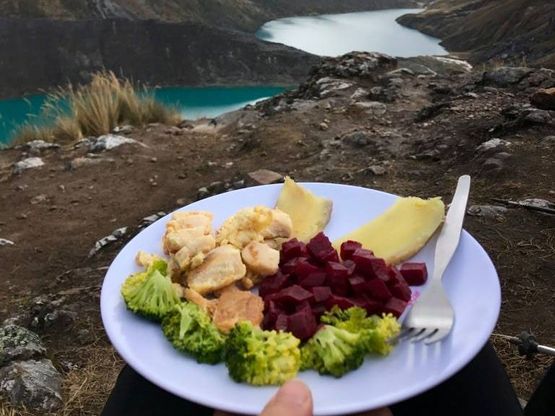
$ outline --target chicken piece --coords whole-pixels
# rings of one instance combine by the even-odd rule
[[[212,299],[210,300],[205,298],[197,292],[188,288],[183,291],[185,299],[196,304],[203,310],[213,317],[213,315],[218,303],[218,299]]]
[[[217,232],[216,240],[218,245],[225,244],[231,244],[240,249],[244,247],[252,241],[261,241],[263,238],[262,231],[271,225],[273,217],[270,208],[262,206],[256,206],[242,209],[232,216],[227,219]]]
[[[284,238],[288,238],[292,235],[292,231],[293,227],[291,218],[288,214],[276,208],[271,210],[272,216],[272,220],[269,226],[262,231],[262,235],[265,239]]]
[[[263,315],[264,303],[261,297],[248,291],[237,290],[227,290],[222,293],[218,300],[213,316],[213,322],[220,331],[227,333],[233,328],[235,324],[241,321],[250,321],[253,325],[260,326],[263,319]]]
[[[205,235],[210,235],[212,232],[212,222],[213,216],[211,213],[202,211],[194,212],[177,212],[172,215],[172,219],[166,224],[166,230],[163,239],[163,248],[165,253],[175,253],[184,246],[186,241]]]
[[[215,248],[215,238],[211,235],[203,235],[193,238],[184,240],[183,246],[175,253],[174,258],[179,267],[183,271],[187,271],[191,266],[194,259],[195,265],[199,265],[204,259],[207,253]],[[179,230],[182,231],[189,231],[187,230]]]
[[[189,272],[187,276],[188,286],[202,295],[215,291],[231,284],[243,278],[246,273],[246,268],[241,259],[241,255],[240,250],[230,245],[223,245],[212,250],[208,253],[203,263]]]
[[[140,266],[147,268],[155,261],[158,260],[163,260],[163,258],[155,254],[148,253],[140,249],[135,258],[135,262]]]
[[[242,258],[249,271],[250,271],[257,275],[266,276],[276,273],[279,265],[280,253],[276,250],[263,243],[255,241],[251,241],[248,245],[244,247],[241,253]]]

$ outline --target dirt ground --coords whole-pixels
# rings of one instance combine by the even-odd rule
[[[217,124],[201,123],[180,129],[157,125],[135,130],[127,135],[144,145],[129,144],[98,154],[92,163],[71,168],[69,163],[87,155],[87,149],[70,146],[41,152],[46,165],[14,176],[11,165],[22,158],[23,148],[0,151],[0,237],[13,241],[14,246],[0,246],[0,320],[12,317],[28,322],[35,318],[33,329],[43,337],[52,359],[64,376],[64,415],[98,415],[123,363],[107,340],[99,317],[99,292],[105,271],[122,246],[137,232],[143,218],[161,211],[166,213],[196,200],[202,186],[215,193],[223,191],[226,183],[249,182],[248,172],[263,168],[290,175],[301,181],[319,181],[354,184],[401,195],[440,196],[449,202],[458,176],[467,172],[474,178],[469,204],[492,204],[492,198],[519,200],[527,198],[554,199],[553,140],[545,140],[554,127],[546,124],[512,125],[500,113],[505,107],[528,102],[529,91],[481,88],[470,74],[429,79],[405,75],[395,100],[386,101],[386,114],[375,114],[348,103],[355,88],[371,89],[376,81],[357,79],[352,87],[327,98],[301,100],[294,95],[220,119]],[[555,216],[520,208],[509,208],[501,217],[466,216],[465,228],[483,245],[495,264],[501,281],[503,300],[500,318],[492,338],[519,396],[527,400],[551,359],[544,357],[522,358],[501,335],[516,335],[530,329],[541,343],[555,346],[555,295],[552,272],[555,267]],[[494,136],[512,142],[500,169],[490,169],[475,147]],[[125,237],[101,249],[95,256],[87,257],[96,241],[121,227],[129,227]],[[450,105],[424,121],[414,122],[419,110],[440,101]],[[66,317],[49,324],[44,321],[45,309],[53,304],[67,312]],[[352,141],[352,132],[363,132],[366,140]],[[383,166],[383,173],[373,174],[369,166]],[[11,414],[7,404],[0,404],[0,414]],[[449,85],[450,92],[438,94],[440,85]],[[465,95],[471,89],[476,95]]]

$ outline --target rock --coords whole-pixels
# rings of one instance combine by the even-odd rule
[[[487,85],[493,85],[501,87],[505,87],[517,84],[525,78],[535,70],[525,67],[500,67],[490,71],[485,71],[482,78],[482,82]]]
[[[110,235],[106,236],[95,242],[95,246],[89,251],[88,258],[92,257],[99,251],[106,246],[118,240],[127,233],[127,227],[123,227],[115,230]]]
[[[97,164],[107,162],[114,163],[115,161],[114,159],[110,158],[87,157],[77,157],[70,162],[68,166],[69,170],[74,170],[86,166],[96,165]]]
[[[88,146],[91,152],[99,152],[113,149],[120,146],[124,144],[134,144],[139,143],[135,140],[122,136],[110,134],[106,134],[97,138],[88,139]]]
[[[321,122],[319,125],[319,129],[323,131],[329,130],[328,129],[329,127],[327,123],[325,122]]]
[[[473,92],[468,92],[464,94],[463,97],[473,99],[475,99],[479,98],[479,95]]]
[[[504,163],[500,160],[496,158],[489,158],[484,161],[483,165],[484,169],[491,171],[499,172],[500,171],[504,168]]]
[[[415,122],[422,122],[435,117],[440,114],[442,110],[449,107],[451,103],[445,102],[440,102],[442,103],[437,103],[426,106],[421,109],[417,114],[415,118]]]
[[[546,110],[540,110],[532,109],[523,114],[522,121],[534,124],[549,124],[554,120],[550,112]]]
[[[319,98],[326,98],[331,96],[338,95],[338,92],[352,87],[355,84],[340,79],[336,79],[328,77],[324,77],[316,81],[316,84],[319,88]]]
[[[202,187],[197,190],[197,199],[202,199],[208,197],[210,194],[209,189],[208,191],[207,187]]]
[[[4,394],[13,405],[26,407],[44,413],[49,412],[53,412],[61,408],[63,404],[61,393],[61,385],[62,379],[60,374],[55,368],[50,360],[46,359],[37,360],[17,361],[0,369],[0,392]]]
[[[22,147],[24,148],[33,154],[39,154],[41,151],[51,149],[57,149],[61,147],[59,144],[47,142],[43,140],[35,140],[25,143]]]
[[[377,176],[381,176],[386,174],[386,170],[383,166],[375,165],[371,165],[373,166],[369,166],[365,171],[368,173],[370,173]]]
[[[543,88],[547,89],[555,87],[555,71],[551,69],[541,68],[540,69],[536,69],[519,83],[518,87],[522,89],[531,88]]]
[[[370,139],[366,132],[356,131],[351,133],[345,134],[341,139],[343,143],[350,145],[354,147],[364,147],[370,143]]]
[[[476,216],[495,219],[498,220],[504,220],[504,215],[508,210],[506,207],[489,205],[473,205],[468,208],[467,213],[472,216]]]
[[[165,129],[164,133],[166,134],[178,136],[183,134],[183,132],[180,127],[173,126],[166,129]]]
[[[1,367],[12,361],[19,360],[27,360],[33,358],[40,358],[44,356],[46,351],[39,336],[33,332],[21,326],[13,325],[0,326],[0,367]]]
[[[24,171],[30,169],[38,168],[44,166],[44,163],[42,159],[38,157],[31,157],[24,159],[14,164],[13,168],[13,172],[16,174],[20,174]]]
[[[416,75],[414,71],[408,68],[402,67],[386,73],[384,77],[399,77],[405,75],[411,76],[415,76]]]
[[[361,98],[365,98],[369,96],[369,92],[366,89],[362,88],[357,88],[351,96],[350,98],[355,101]]]
[[[384,54],[373,52],[353,52],[337,57],[324,58],[319,66],[315,67],[313,75],[319,78],[327,76],[347,78],[357,77],[362,78],[375,77],[379,71],[386,71],[394,69],[397,64],[397,59]]]
[[[356,102],[354,105],[355,107],[360,108],[364,110],[368,113],[374,115],[381,115],[385,114],[387,110],[387,106],[383,103],[376,101],[359,101],[361,102]]]
[[[547,136],[540,140],[544,143],[549,144],[555,144],[555,136]]]
[[[428,76],[436,76],[437,74],[448,75],[452,75],[469,73],[472,69],[472,65],[466,61],[459,59],[435,56],[416,56],[418,57],[402,58],[399,59],[399,66],[409,69],[417,75]]]
[[[30,201],[31,204],[35,205],[45,201],[48,199],[47,195],[43,194],[39,194],[32,198]]]
[[[260,169],[255,171],[248,173],[248,176],[257,183],[263,185],[271,184],[281,182],[283,181],[283,175],[271,170],[265,169]]]
[[[133,132],[134,128],[130,125],[124,125],[122,126],[117,126],[113,129],[113,133],[118,134],[130,134]]]
[[[549,201],[543,199],[537,198],[530,198],[518,201],[519,204],[523,204],[534,207],[541,208],[551,208],[551,209],[555,208],[555,204],[554,204]]]
[[[15,243],[13,241],[1,238],[0,239],[0,247],[5,246],[11,245],[15,245]]]
[[[492,150],[497,149],[495,150],[503,149],[511,145],[511,143],[507,141],[498,138],[494,138],[480,144],[476,149],[476,153],[484,153],[489,152]]]
[[[500,152],[495,154],[495,158],[502,160],[504,160],[508,159],[512,157],[512,154],[507,152]]]
[[[142,228],[147,226],[151,224],[161,218],[168,214],[166,213],[161,211],[157,213],[143,218],[140,223],[139,228]]]
[[[540,109],[545,110],[555,110],[555,88],[548,89],[543,89],[538,91],[532,95],[530,100],[531,104]]]

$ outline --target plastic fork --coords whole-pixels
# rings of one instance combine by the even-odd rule
[[[404,329],[399,338],[410,338],[412,342],[424,341],[425,344],[430,344],[441,340],[449,334],[454,322],[454,312],[442,285],[442,276],[458,246],[470,188],[470,176],[464,175],[459,178],[455,193],[436,244],[434,260],[434,270],[427,288],[409,311],[403,323]]]

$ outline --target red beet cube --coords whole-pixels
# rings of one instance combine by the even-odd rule
[[[271,300],[266,303],[265,308],[265,316],[268,316],[271,323],[272,322],[273,324],[277,318],[277,317],[282,311],[276,303],[275,301]]]
[[[428,276],[426,265],[425,263],[406,263],[401,266],[400,272],[408,284],[416,286],[425,284]]]
[[[396,267],[392,265],[388,267],[387,271],[389,278],[390,279],[386,282],[388,286],[390,286],[394,285],[399,282],[405,282],[404,278],[400,272]]]
[[[269,276],[263,279],[259,286],[259,294],[262,298],[269,294],[274,293],[286,286],[289,281],[289,275],[284,274],[279,270],[273,275]]]
[[[331,289],[333,293],[343,296],[349,294],[350,290],[350,286],[348,278],[337,275],[328,275],[326,281],[327,284]]]
[[[312,293],[308,291],[302,287],[298,285],[292,285],[275,293],[270,295],[276,302],[295,304],[295,305],[304,301],[309,301],[312,297]]]
[[[330,261],[326,263],[325,270],[328,276],[336,278],[345,279],[348,277],[349,273],[349,269],[342,264],[337,262],[331,261]]]
[[[308,253],[306,247],[306,245],[295,238],[289,240],[282,244],[280,255],[280,264],[283,264],[290,260],[294,258],[303,257],[307,257]]]
[[[356,304],[366,310],[368,315],[378,314],[382,311],[383,307],[383,303],[376,300],[370,299],[365,296],[361,296],[363,297],[358,297],[353,300]]]
[[[302,258],[296,263],[295,268],[295,272],[294,272],[300,280],[304,279],[304,278],[313,273],[320,271],[320,269],[316,266],[312,264],[306,258]]]
[[[316,271],[303,278],[299,278],[299,284],[303,287],[308,288],[316,286],[321,286],[325,284],[326,280],[326,273],[323,271]]]
[[[307,245],[307,249],[312,258],[319,262],[323,263],[330,260],[338,259],[337,252],[336,252],[327,236],[322,232],[320,232],[309,241]]]
[[[392,295],[397,298],[401,299],[407,302],[410,301],[411,297],[411,290],[409,286],[405,283],[404,283],[399,282],[394,285],[390,286],[389,289]]]
[[[306,258],[298,257],[299,258],[294,258],[287,261],[287,262],[280,266],[282,273],[290,275],[295,273],[295,270],[298,263],[306,260]]]
[[[388,300],[392,297],[392,294],[386,285],[384,281],[378,278],[374,278],[365,282],[366,293],[370,298],[379,300],[384,302]]]
[[[356,272],[368,278],[373,278],[377,277],[385,280],[389,278],[387,274],[387,267],[385,262],[383,259],[375,257],[369,250],[363,249],[358,249],[352,254],[352,259],[356,265]]]
[[[325,306],[326,305],[321,304],[319,304],[312,307],[312,312],[318,323],[320,318],[327,310]]]
[[[351,260],[346,260],[342,263],[343,265],[343,266],[347,268],[349,277],[350,276],[355,272],[356,264]]]
[[[349,260],[351,259],[353,254],[357,249],[362,248],[362,244],[358,242],[350,240],[343,242],[340,247],[340,255],[342,260]]]
[[[295,312],[299,312],[297,311],[301,310],[306,307],[311,308],[311,305],[309,301],[304,301],[295,305]]]
[[[316,331],[317,327],[317,323],[311,308],[308,306],[289,316],[288,321],[288,329],[293,335],[302,340],[305,340],[311,337]]]
[[[383,310],[383,312],[392,314],[397,318],[402,314],[405,309],[408,303],[400,299],[393,297],[389,299],[389,301],[384,305]]]
[[[362,276],[356,275],[354,275],[348,278],[348,279],[353,292],[356,295],[365,291],[366,285],[366,281]]]
[[[351,299],[333,294],[328,299],[326,302],[326,307],[330,310],[333,306],[337,306],[341,309],[347,309],[354,306],[357,306]]]
[[[327,286],[315,286],[310,289],[313,295],[315,303],[325,302],[332,294],[332,293],[331,289]]]
[[[288,329],[288,316],[285,314],[279,314],[274,324],[274,329],[278,331],[287,331]]]

